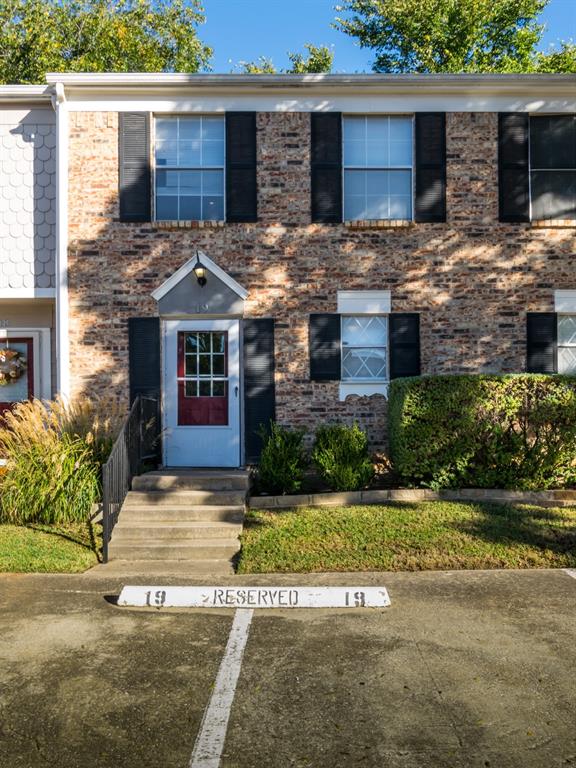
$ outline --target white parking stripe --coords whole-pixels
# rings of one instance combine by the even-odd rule
[[[573,578],[576,579],[576,569],[564,569],[565,574],[566,573]]]
[[[246,645],[253,613],[253,609],[238,609],[235,615],[225,651],[218,673],[210,701],[205,711],[188,768],[218,768],[224,746],[228,722],[240,671],[243,653]]]

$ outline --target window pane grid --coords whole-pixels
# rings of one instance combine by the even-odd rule
[[[224,118],[217,116],[188,116],[184,117],[156,117],[155,155],[156,181],[156,220],[224,220]]]
[[[387,336],[388,324],[387,317],[375,315],[371,316],[342,316],[342,380],[347,381],[387,381],[388,350]]]
[[[184,375],[178,379],[184,382],[184,397],[225,397],[227,392],[226,350],[225,336],[224,332],[188,332],[185,337],[184,364]]]
[[[412,118],[404,116],[347,116],[343,122],[344,220],[399,219],[412,219],[413,182],[412,177],[413,154],[412,141]]]

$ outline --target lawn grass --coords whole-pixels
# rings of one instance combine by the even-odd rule
[[[478,503],[437,502],[393,503],[385,505],[320,508],[305,508],[283,511],[249,511],[246,520],[238,569],[240,573],[407,570],[576,567],[576,508],[542,508],[533,506]]]
[[[30,573],[34,572],[45,573],[68,573],[81,572],[93,566],[98,562],[93,542],[86,524],[62,527],[37,525],[33,526],[18,526],[7,524],[0,524],[0,572]]]

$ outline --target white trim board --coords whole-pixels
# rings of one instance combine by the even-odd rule
[[[57,392],[65,398],[68,397],[70,389],[70,356],[69,323],[68,272],[68,151],[69,125],[67,105],[62,88],[57,86],[53,102],[56,113],[57,156],[56,173],[56,272],[58,291],[56,301],[56,349],[57,371]]]
[[[544,93],[539,97],[517,95],[495,95],[476,93],[471,89],[468,93],[446,95],[422,92],[411,94],[326,94],[318,96],[304,94],[298,90],[289,96],[283,88],[280,92],[267,94],[255,93],[225,93],[221,95],[200,93],[184,93],[168,98],[166,92],[160,92],[156,98],[129,91],[122,95],[114,96],[107,92],[96,94],[83,91],[66,103],[70,112],[133,111],[196,113],[213,113],[238,110],[248,110],[278,112],[322,112],[337,111],[362,114],[371,113],[389,114],[434,111],[457,112],[498,112],[569,113],[576,112],[576,98],[571,91],[556,98]]]
[[[556,290],[554,294],[555,311],[559,313],[576,313],[576,289],[574,290]]]
[[[56,288],[40,288],[18,289],[4,288],[0,290],[0,299],[36,299],[43,298],[52,299],[56,297]]]
[[[339,401],[345,401],[348,396],[353,396],[366,397],[374,395],[381,395],[387,398],[388,394],[389,383],[376,381],[372,383],[368,382],[340,381],[339,386]]]
[[[391,291],[387,290],[372,290],[366,291],[356,290],[338,291],[337,296],[337,312],[341,314],[350,314],[354,315],[369,314],[389,314],[391,311]]]
[[[204,267],[242,299],[245,300],[248,295],[248,291],[222,269],[202,251],[198,250],[198,255]],[[161,299],[192,272],[197,262],[196,254],[190,259],[175,272],[158,288],[153,291],[151,295],[157,302]]]

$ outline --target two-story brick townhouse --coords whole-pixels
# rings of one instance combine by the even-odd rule
[[[46,76],[54,95],[58,149],[58,354],[60,387],[65,393],[112,394],[126,401],[140,392],[161,397],[165,465],[240,466],[258,455],[257,427],[270,419],[309,430],[329,421],[360,422],[376,447],[385,444],[386,392],[390,378],[422,373],[576,371],[576,77],[569,75],[403,76],[361,75],[275,76],[150,74],[56,74]]]
[[[56,263],[56,117],[51,100],[52,89],[47,86],[0,86],[0,414],[13,403],[33,397],[50,398],[56,390],[55,319],[56,285],[55,271]]]

